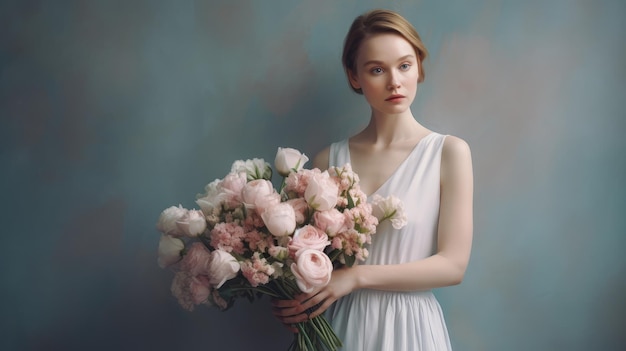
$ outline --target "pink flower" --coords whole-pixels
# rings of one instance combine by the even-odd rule
[[[270,233],[277,237],[290,235],[294,232],[296,225],[295,213],[293,207],[286,203],[278,203],[280,204],[267,208],[262,215],[262,219]]]
[[[210,267],[212,258],[211,253],[205,246],[205,245],[199,242],[194,242],[184,256],[181,262],[181,270],[187,271],[191,276],[202,275],[206,275],[210,273]]]
[[[181,233],[176,223],[181,218],[188,212],[180,205],[178,207],[172,206],[162,211],[157,224],[157,229],[164,234],[175,236],[180,236]]]
[[[331,261],[327,255],[320,251],[312,249],[304,249],[296,253],[296,262],[291,265],[291,269],[296,278],[296,282],[301,291],[305,293],[313,292],[316,288],[320,288],[328,284],[330,280],[333,268]]]
[[[172,265],[181,260],[181,252],[184,248],[184,244],[182,240],[163,234],[159,242],[158,251],[158,264],[161,268],[165,268]]]
[[[188,272],[180,271],[175,274],[172,284],[170,289],[174,297],[176,297],[180,305],[185,309],[189,311],[193,311],[195,305],[193,296],[190,290],[191,277]]]
[[[264,208],[268,206],[268,201],[272,201],[275,196],[272,195],[276,193],[271,182],[267,180],[263,179],[257,179],[249,182],[245,185],[242,191],[242,199],[247,208],[256,209],[258,204],[260,207],[258,213],[261,214]],[[278,201],[280,201],[280,197],[278,197]]]
[[[198,210],[189,210],[175,222],[181,234],[188,237],[195,237],[203,233],[207,226],[206,220],[204,215],[202,211]]]
[[[266,259],[261,257],[259,252],[255,252],[251,259],[241,262],[241,270],[243,275],[253,287],[257,287],[258,285],[267,284],[269,281],[270,276],[274,273],[275,269],[273,266],[268,263]]]
[[[305,199],[301,198],[296,198],[285,201],[285,202],[293,207],[295,213],[296,223],[299,225],[303,225],[307,218],[309,209],[308,205]]]
[[[238,254],[244,254],[245,249],[244,245],[245,233],[244,228],[233,222],[228,223],[219,223],[211,230],[210,239],[211,246],[216,249],[223,250],[227,252],[234,252]]]
[[[189,289],[192,299],[193,303],[197,305],[203,303],[207,301],[211,292],[210,285],[208,279],[204,276],[195,276],[190,279],[189,285]]]
[[[290,198],[295,197],[301,197],[303,196],[308,185],[310,179],[316,175],[322,172],[316,168],[311,170],[307,169],[302,169],[296,173],[292,172],[285,180],[285,185],[284,192],[289,195]]]
[[[343,231],[347,229],[346,222],[346,216],[333,207],[332,209],[325,211],[320,211],[316,212],[313,216],[313,221],[317,227],[323,231],[331,237],[335,236],[338,232]]]
[[[281,176],[285,177],[289,175],[292,171],[296,172],[302,169],[305,163],[309,161],[308,157],[303,154],[299,151],[295,149],[291,148],[283,148],[279,147],[275,159],[275,167],[277,171]]]
[[[324,211],[336,207],[338,196],[338,187],[335,181],[329,177],[328,171],[317,175],[310,179],[307,187],[304,196],[309,206],[318,211]]]
[[[210,269],[208,274],[210,285],[214,286],[218,290],[226,281],[236,277],[240,269],[239,263],[235,257],[224,251],[220,250],[216,250],[211,253]]]
[[[296,231],[288,246],[289,250],[294,254],[302,249],[312,249],[320,251],[323,251],[326,246],[330,244],[327,234],[320,230],[314,226],[310,225],[307,225],[297,230]]]
[[[247,178],[245,172],[239,172],[237,173],[229,173],[220,183],[220,187],[222,191],[221,199],[225,204],[227,208],[234,208],[240,205],[242,201],[242,191],[247,183]]]

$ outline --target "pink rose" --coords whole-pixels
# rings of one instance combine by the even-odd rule
[[[296,231],[288,246],[291,252],[295,253],[302,249],[312,249],[320,251],[323,251],[326,246],[330,244],[327,234],[320,230],[314,226],[310,225],[307,225],[297,230]]]
[[[238,206],[242,201],[242,191],[247,183],[247,178],[245,172],[241,172],[237,173],[230,173],[221,181],[220,185],[222,192],[222,199],[229,208],[234,208]]]
[[[218,290],[226,281],[236,277],[240,269],[240,265],[236,258],[227,252],[220,250],[211,251],[211,257],[209,273],[210,284]]]
[[[324,172],[316,175],[309,180],[304,196],[309,206],[318,211],[324,211],[335,207],[338,197],[338,186],[330,177],[327,171]]]
[[[264,203],[267,207],[267,199],[266,197],[276,193],[271,182],[267,180],[263,179],[257,179],[249,182],[245,185],[242,191],[242,199],[247,208],[256,209],[257,203],[261,204],[262,206]]]
[[[299,151],[295,149],[291,148],[283,148],[279,147],[275,159],[275,167],[277,171],[281,176],[285,177],[289,175],[292,171],[296,172],[302,169],[305,163],[309,161],[308,157],[303,154]]]
[[[294,198],[285,202],[292,206],[295,212],[296,223],[301,226],[306,220],[308,213],[309,208],[307,203],[305,199],[301,198]]]
[[[301,291],[305,293],[310,293],[316,289],[326,286],[330,280],[333,268],[331,261],[327,255],[320,251],[312,249],[303,249],[296,254],[296,262],[291,264],[291,269],[296,278],[296,282]]]
[[[347,229],[346,222],[346,216],[335,208],[325,211],[320,211],[316,212],[313,216],[313,220],[316,226],[327,234],[331,237],[333,237],[338,233]]]
[[[175,222],[179,230],[180,234],[189,237],[196,237],[204,232],[207,226],[205,217],[202,211],[198,210],[189,210],[180,218]]]
[[[194,242],[189,249],[183,258],[181,265],[181,269],[188,272],[191,276],[202,275],[206,275],[210,274],[210,266],[212,257],[210,252],[205,246],[205,245],[199,242]]]
[[[176,222],[186,214],[187,210],[180,205],[178,207],[172,206],[162,211],[157,224],[157,229],[164,234],[175,236],[180,236],[181,234]]]
[[[181,252],[184,248],[184,244],[182,240],[163,234],[159,242],[158,251],[158,264],[161,268],[165,268],[181,260]]]
[[[296,227],[295,211],[292,206],[286,203],[279,203],[277,205],[267,208],[261,216],[265,225],[272,235],[279,237],[289,235],[293,233]]]
[[[281,201],[281,195],[276,192],[271,193],[271,194],[257,198],[255,204],[255,209],[258,214],[262,215],[265,211],[267,208],[272,207],[280,203]]]

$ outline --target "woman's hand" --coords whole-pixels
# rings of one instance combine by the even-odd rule
[[[338,299],[350,293],[358,288],[357,267],[344,268],[333,271],[330,282],[324,287],[316,291],[310,293],[297,295],[294,300],[282,300],[272,299],[273,313],[288,329],[294,332],[298,332],[294,325],[296,323],[304,322],[322,314]]]

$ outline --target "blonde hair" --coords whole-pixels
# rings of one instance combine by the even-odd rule
[[[419,35],[411,23],[394,11],[382,9],[376,9],[367,12],[355,18],[345,38],[342,57],[342,63],[349,80],[349,74],[356,74],[356,60],[358,52],[362,42],[369,36],[374,34],[391,33],[400,35],[412,45],[416,53],[418,61],[418,69],[419,75],[418,82],[422,82],[425,77],[422,64],[428,53]],[[350,85],[355,92],[362,94],[362,90],[354,88]]]

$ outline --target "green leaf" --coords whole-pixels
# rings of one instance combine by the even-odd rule
[[[347,266],[350,267],[351,267],[355,264],[356,260],[356,257],[354,256],[349,256],[344,254],[344,258]]]

